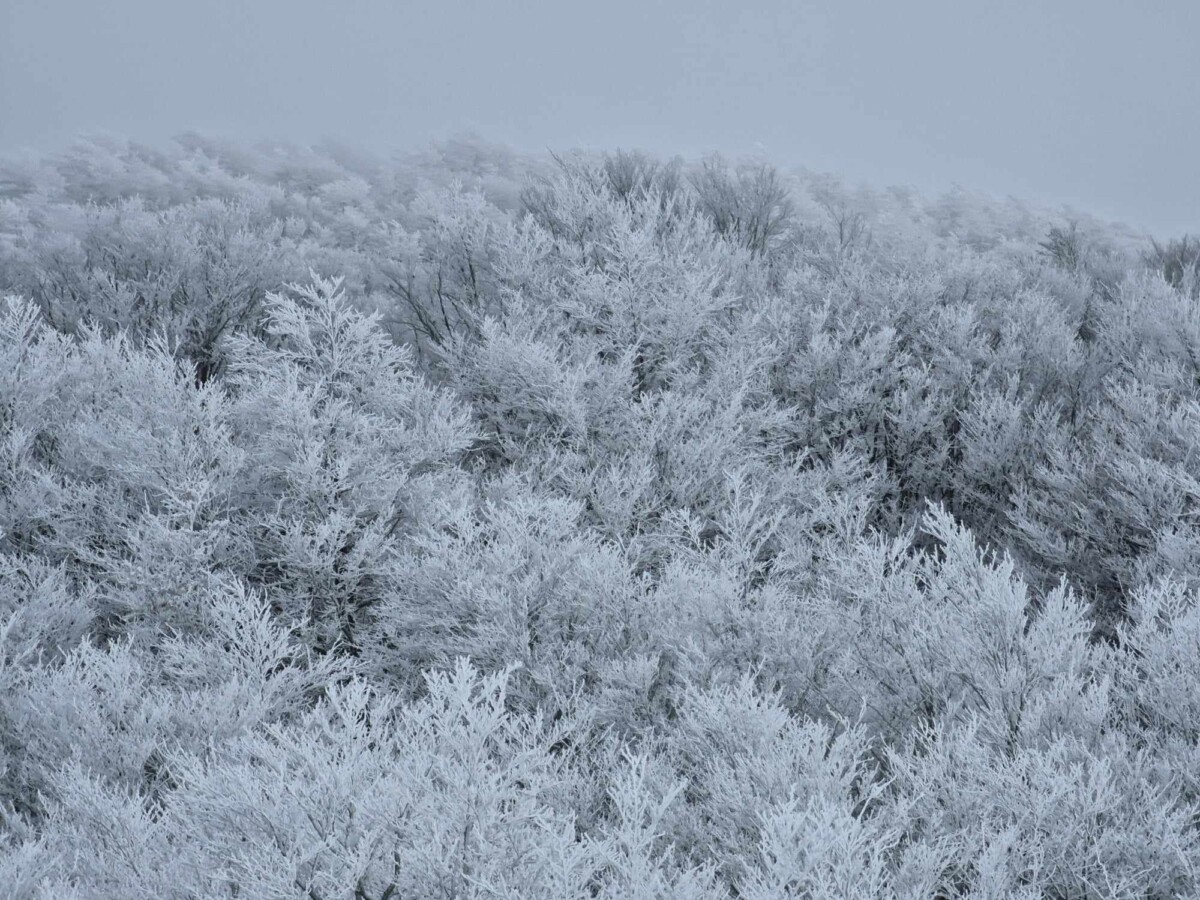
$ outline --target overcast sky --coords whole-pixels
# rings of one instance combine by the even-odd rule
[[[102,0],[0,0],[0,151],[60,149],[80,133],[103,132],[155,143],[189,130],[248,140],[279,137],[305,143],[328,137],[382,151],[412,147],[468,130],[522,149],[639,148],[662,154],[760,153],[779,164],[832,172],[877,186],[910,185],[932,194],[953,185],[1054,205],[1063,203],[1166,236],[1200,231],[1200,0],[708,0]]]

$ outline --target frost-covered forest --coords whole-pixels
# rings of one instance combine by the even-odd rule
[[[341,147],[248,147],[189,135],[162,149],[105,139],[0,164],[0,614],[0,894],[3,898],[397,900],[416,898],[1169,898],[1200,894],[1200,244],[972,195],[865,189],[758,161],[656,159],[630,152],[532,157],[470,139],[384,160]]]

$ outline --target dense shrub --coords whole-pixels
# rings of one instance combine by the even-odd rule
[[[1141,244],[1120,228],[956,193],[934,202],[750,163],[659,161],[638,152],[535,160],[464,139],[386,164],[343,148],[238,148],[190,135],[164,151],[102,140],[0,170],[0,410],[0,894],[17,898],[382,898],[1185,897],[1200,891],[1198,641],[1200,339],[1193,243]]]

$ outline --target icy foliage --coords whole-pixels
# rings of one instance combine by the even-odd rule
[[[848,191],[832,179],[719,159],[663,162],[632,153],[533,160],[461,140],[389,165],[344,152],[240,148],[188,137],[165,152],[101,141],[34,164],[0,166],[0,895],[16,898],[344,898],[1170,898],[1200,893],[1200,524],[1200,331],[1193,242],[1143,243],[1116,228],[957,194],[928,203],[903,192]]]

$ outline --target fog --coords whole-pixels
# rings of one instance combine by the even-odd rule
[[[5,0],[0,5],[0,152],[57,150],[81,133],[103,132],[158,143],[189,129],[246,141],[266,138],[308,142],[328,137],[380,151],[407,148],[468,130],[524,150],[623,147],[693,157],[713,150],[765,156],[777,164],[827,171],[880,186],[899,184],[935,192],[955,185],[1050,205],[1065,204],[1166,236],[1200,229],[1200,180],[1194,172],[1200,129],[1199,3],[1178,0],[1137,5],[1107,0],[989,4],[926,0],[901,4],[671,0],[593,4],[396,0],[210,2]]]

